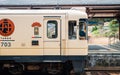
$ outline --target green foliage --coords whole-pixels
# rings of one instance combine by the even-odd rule
[[[98,30],[97,26],[96,26],[92,28],[92,32],[96,31],[97,30]]]
[[[101,37],[102,36],[106,37],[113,36],[119,31],[119,24],[117,20],[115,19],[114,19],[110,21],[108,26],[107,29],[103,27],[106,27],[102,25],[94,26],[92,29],[92,34],[97,37]]]
[[[109,29],[108,36],[114,36],[119,30],[119,24],[117,20],[115,19],[111,21],[110,20]]]
[[[92,32],[93,35],[97,37],[99,36],[99,30],[96,30]]]
[[[104,26],[100,25],[98,26],[94,26],[92,30],[92,34],[97,37],[101,36],[102,34],[101,30],[102,32],[102,27]]]

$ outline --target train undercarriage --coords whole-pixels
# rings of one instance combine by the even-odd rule
[[[8,60],[0,60],[0,70],[2,71],[4,70],[9,72],[10,74],[15,75],[20,75],[26,71],[33,71],[40,72],[44,75],[66,75],[77,74],[81,75],[79,74],[82,73],[84,70],[85,64],[84,60],[85,62],[85,57],[69,57],[71,60],[67,60],[62,58],[61,57],[62,61],[60,60],[45,60],[41,62],[40,61],[42,60],[36,61],[38,60],[34,60],[30,62],[30,60],[26,62],[25,61],[23,62],[24,61],[20,62],[20,58],[20,57],[14,57],[12,58],[17,58],[17,59],[19,58],[19,60],[14,61]],[[71,59],[75,59],[73,60]]]
[[[16,75],[20,74],[19,75],[25,72],[26,71],[31,71],[40,72],[44,75],[50,75],[48,74],[53,75],[82,75],[82,74],[86,72],[84,71],[112,71],[117,70],[115,71],[120,71],[120,55],[118,54],[89,54],[88,56],[80,57],[79,56],[67,57],[62,56],[58,57],[44,57],[44,60],[39,60],[42,58],[36,58],[38,57],[34,58],[34,59],[33,58],[19,57],[13,57],[15,61],[11,61],[1,60],[0,63],[0,68],[1,72],[2,70],[6,70],[12,74],[12,75]],[[30,59],[33,59],[34,60],[31,60],[31,63],[30,60]],[[20,60],[21,58],[21,62]],[[67,60],[68,59],[70,60]]]

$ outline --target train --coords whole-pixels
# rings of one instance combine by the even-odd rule
[[[74,70],[75,73],[80,72],[84,70],[85,59],[88,54],[87,34],[88,28],[87,30],[88,22],[88,16],[86,12],[86,8],[82,7],[75,7],[77,8],[73,8],[66,10],[48,10],[50,9],[40,10],[35,9],[27,10],[12,10],[14,9],[8,10],[9,9],[4,10],[0,10],[0,70],[7,69],[10,73],[15,75],[21,73],[26,70],[38,70],[44,72],[52,73],[56,73],[60,72],[65,74],[66,75],[70,75],[70,72]]]

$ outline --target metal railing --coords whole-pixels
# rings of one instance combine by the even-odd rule
[[[120,50],[120,45],[119,34],[115,34],[115,35],[109,37],[109,47],[113,49]]]

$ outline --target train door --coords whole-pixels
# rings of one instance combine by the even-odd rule
[[[61,31],[61,22],[60,17],[44,17],[44,52],[43,50],[45,56],[46,55],[60,55],[61,53],[61,33],[60,35]]]
[[[72,20],[68,22],[68,36],[67,47],[68,51],[67,49],[67,55],[87,55],[87,49],[88,51],[87,47],[88,49],[87,42],[87,25],[86,21],[82,21],[80,20],[78,24],[77,21],[73,20]]]

